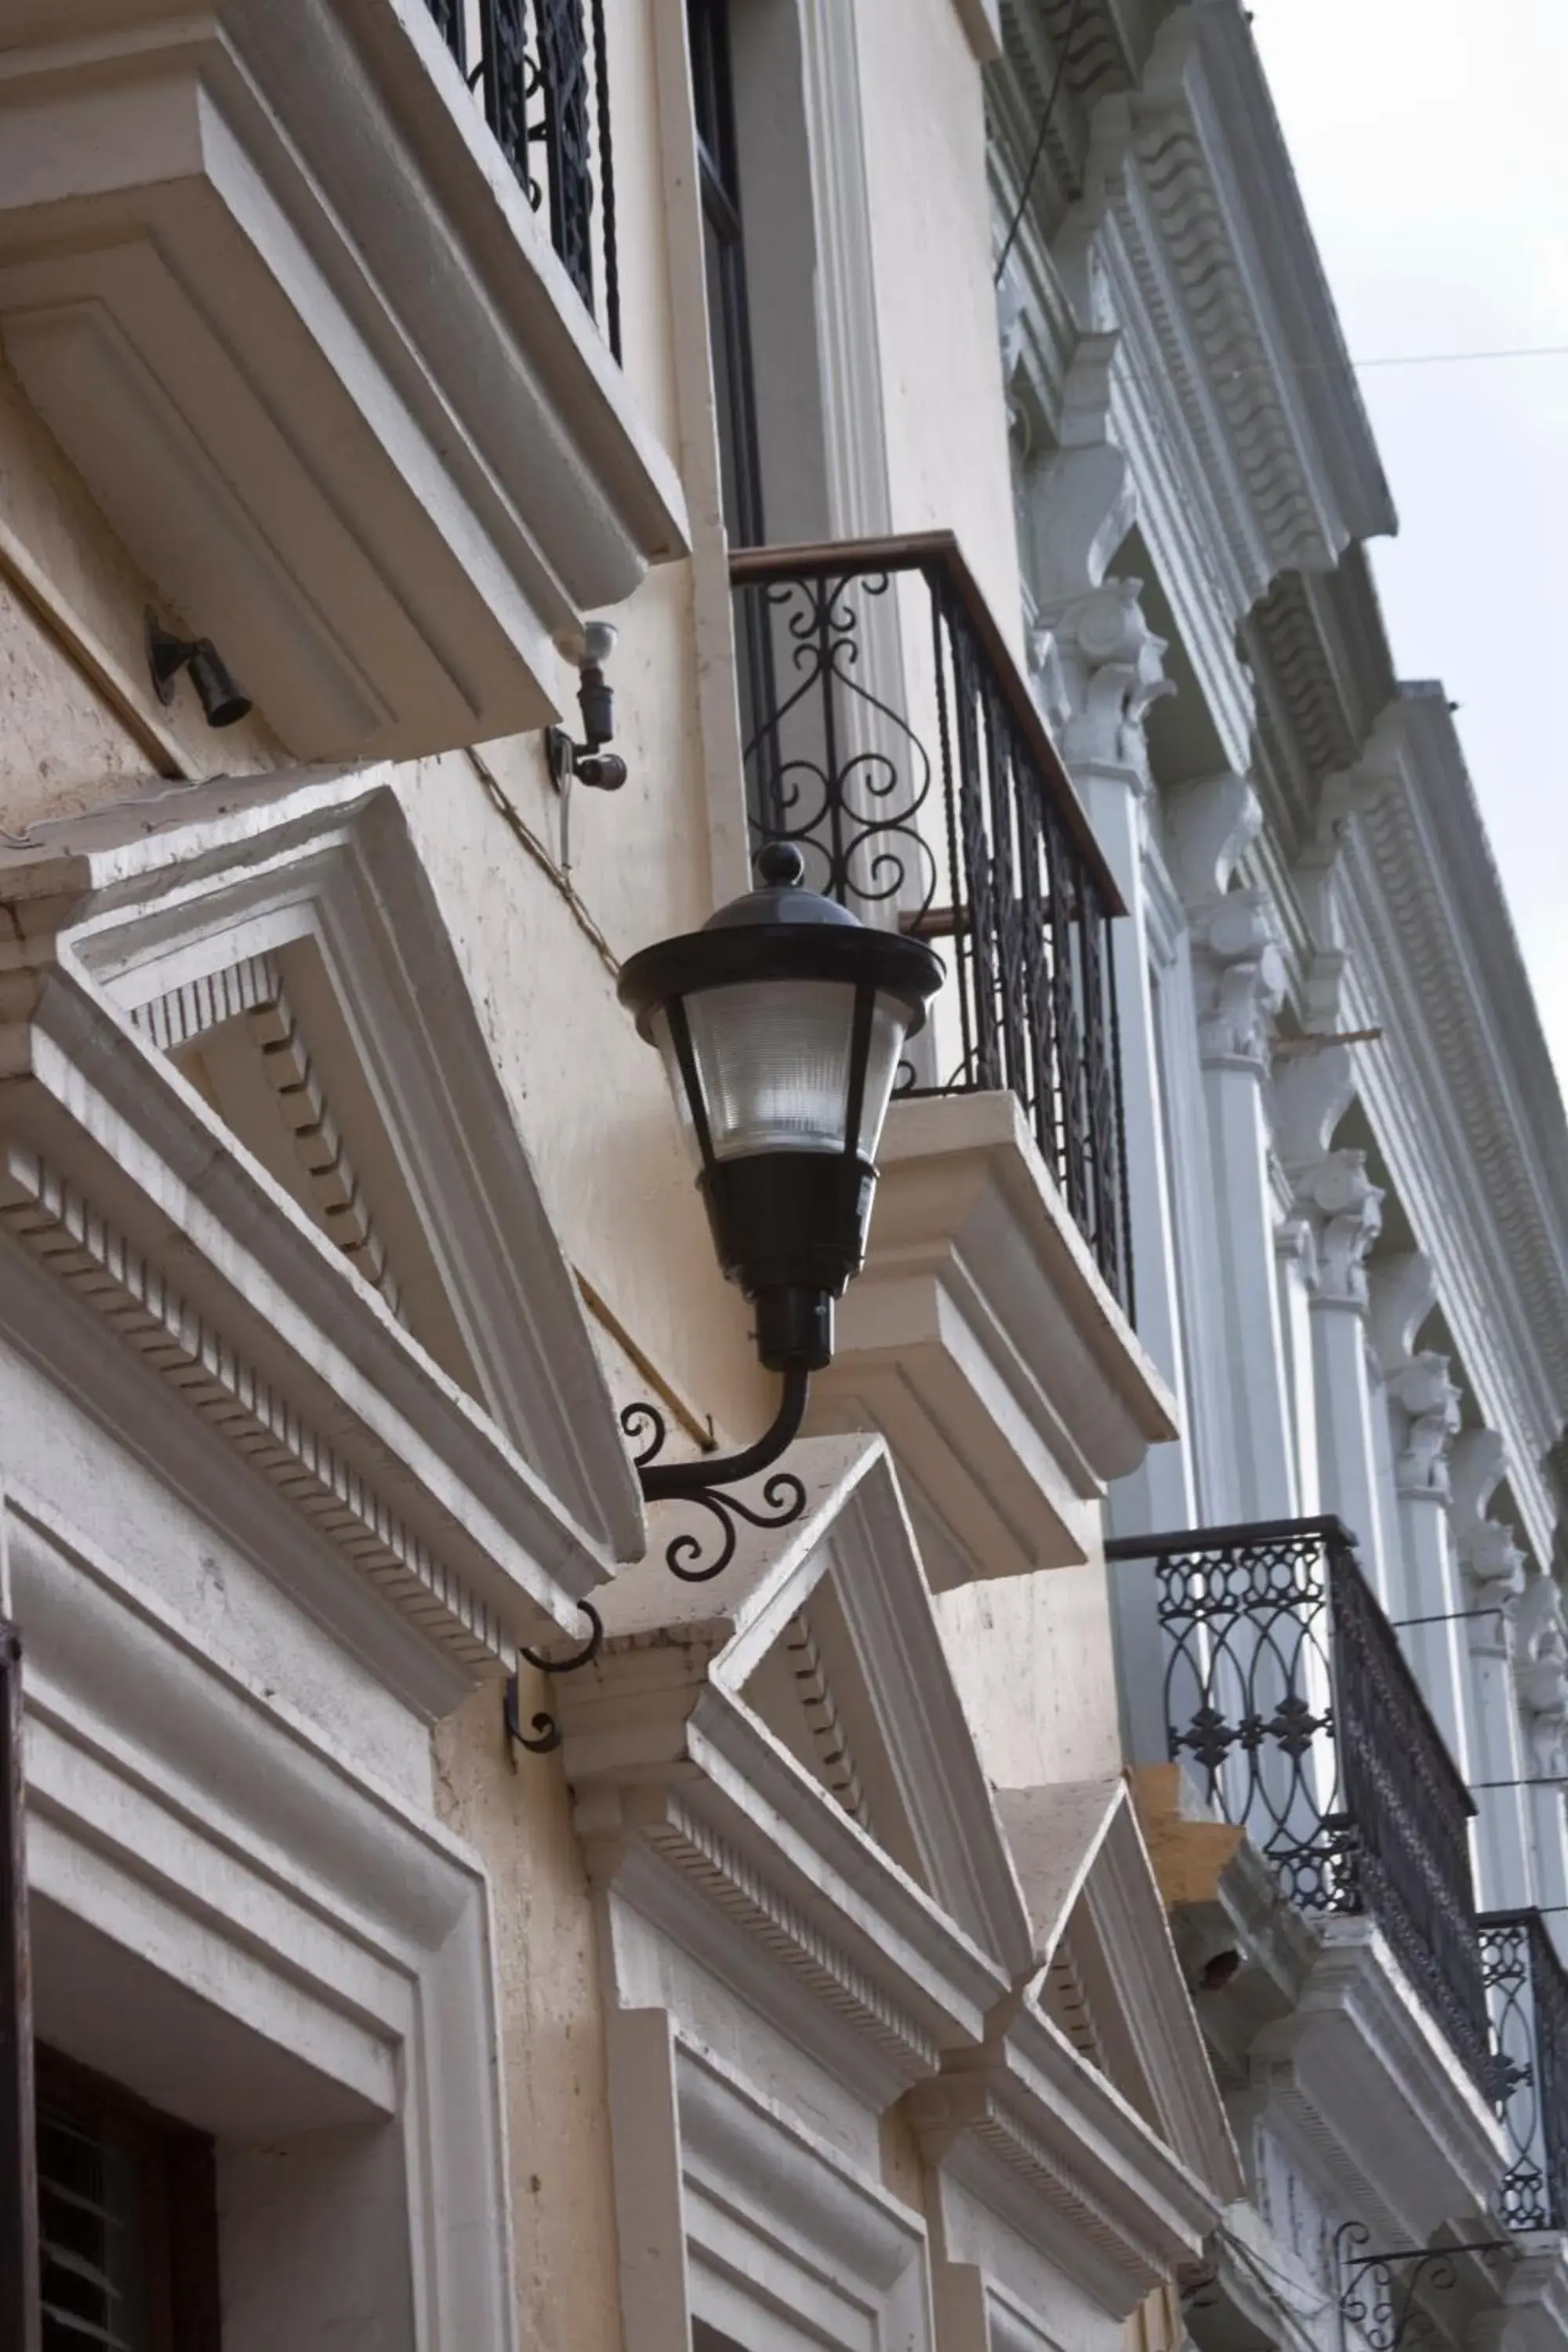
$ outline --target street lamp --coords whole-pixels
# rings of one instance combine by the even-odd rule
[[[832,1360],[834,1303],[861,1267],[877,1175],[875,1156],[901,1054],[943,977],[940,961],[923,942],[864,924],[849,909],[804,887],[804,862],[794,844],[773,843],[757,856],[758,887],[719,909],[700,930],[655,944],[629,959],[618,989],[643,1037],[658,1047],[692,1156],[721,1268],[754,1305],[760,1360],[784,1377],[780,1414],[766,1437],[737,1458],[643,1471],[647,1495],[686,1494],[764,1468],[795,1436],[804,1414],[810,1373]]]
[[[861,1267],[877,1176],[875,1157],[902,1051],[943,978],[942,963],[923,942],[867,926],[843,906],[804,887],[804,860],[793,844],[773,843],[757,856],[758,887],[718,910],[700,929],[643,949],[624,966],[618,991],[644,1038],[659,1048],[703,1195],[721,1265],[755,1307],[759,1356],[784,1378],[780,1408],[767,1433],[739,1455],[656,1465],[667,1434],[662,1415],[648,1402],[630,1405],[621,1416],[627,1435],[647,1434],[636,1464],[645,1500],[684,1499],[700,1505],[719,1529],[717,1548],[686,1528],[666,1544],[666,1566],[682,1581],[706,1581],[721,1574],[736,1553],[738,1519],[766,1529],[790,1525],[806,1507],[804,1482],[785,1470],[768,1478],[758,1502],[722,1490],[769,1468],[799,1433],[812,1374],[832,1360],[834,1303]],[[507,1683],[506,1720],[513,1739],[533,1753],[549,1753],[563,1740],[557,1718],[540,1711],[523,1731],[517,1675]],[[522,1658],[550,1675],[570,1674],[592,1664],[603,1644],[604,1624],[592,1602],[581,1602],[591,1633],[578,1652],[555,1661],[525,1648]]]

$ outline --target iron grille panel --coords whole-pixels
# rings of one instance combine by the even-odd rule
[[[1352,1539],[1338,1520],[1330,1517],[1114,1540],[1107,1558],[1153,1561],[1166,1656],[1164,1691],[1169,1755],[1194,1765],[1222,1818],[1245,1826],[1298,1910],[1371,1916],[1477,2084],[1492,2095],[1493,2064],[1469,1863],[1468,1823],[1474,1808],[1385,1616],[1361,1574]]]
[[[613,354],[620,356],[619,285],[616,226],[608,47],[603,0],[426,0],[426,6],[469,86],[481,101],[487,124],[531,208],[547,218],[552,245],[587,310],[601,319]]]
[[[1501,2212],[1509,2230],[1544,2231],[1568,2228],[1568,1977],[1536,1909],[1482,1916],[1480,1931],[1485,1985],[1489,1995],[1496,2045],[1494,2092],[1511,2158],[1501,2185]]]
[[[942,955],[948,974],[928,1029],[900,1072],[902,1093],[1011,1089],[1108,1286],[1132,1311],[1110,923],[1121,901],[1034,702],[949,538],[927,540],[738,551],[732,558],[749,734],[743,759],[754,843],[787,838],[805,855],[807,882],[869,919],[919,933]]]

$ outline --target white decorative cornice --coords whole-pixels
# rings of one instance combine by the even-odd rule
[[[61,1313],[26,1334],[40,1367],[68,1361],[95,1314],[119,1335],[142,1372],[122,1384],[131,1440],[167,1458],[170,1394],[291,1506],[312,1533],[310,1605],[327,1624],[363,1622],[363,1601],[342,1594],[344,1559],[465,1675],[496,1673],[524,1645],[574,1625],[579,1600],[613,1572],[610,1540],[631,1546],[642,1530],[636,1487],[572,1276],[551,1227],[436,900],[385,771],[208,785],[37,828],[34,843],[0,848],[0,1021],[5,1021],[4,1223],[59,1286]],[[469,1349],[462,1380],[421,1344],[327,1236],[331,1206],[354,1199],[344,1157],[326,1155],[319,1222],[180,1068],[179,1035],[198,1045],[209,1014],[246,1023],[260,1015],[273,957],[311,992],[313,1029],[367,1101],[354,1163],[382,1151],[409,1190],[405,1246],[431,1221],[442,1227],[444,1295]],[[259,1047],[310,1115],[325,1100],[273,998]]]
[[[24,1148],[11,1144],[0,1158],[0,1226],[24,1243],[54,1278],[92,1307],[251,1467],[264,1476],[390,1601],[466,1667],[483,1669],[512,1660],[513,1651],[495,1616],[399,1517],[344,1458],[303,1420],[288,1400],[155,1270],[139,1250],[71,1186]]]
[[[1515,1494],[1534,1549],[1544,1551],[1556,1508],[1537,1464],[1562,1423],[1568,1390],[1568,1135],[1560,1092],[1446,698],[1439,686],[1402,688],[1405,757],[1396,784],[1356,825],[1340,877],[1341,903],[1353,937],[1361,1000],[1373,1016],[1394,1013],[1381,1047],[1364,1057],[1368,1106],[1407,1213],[1444,1267],[1445,1313],[1469,1383],[1510,1442]]]
[[[683,1586],[669,1577],[660,1543],[604,1591],[605,1645],[595,1662],[554,1687],[578,1831],[592,1879],[611,1908],[637,1914],[705,1968],[721,1967],[763,2011],[789,2009],[789,2032],[837,2072],[850,2064],[887,2099],[934,2070],[941,2051],[978,2041],[988,2015],[1034,1962],[1029,1925],[949,1664],[918,1553],[882,1447],[864,1436],[801,1440],[789,1456],[807,1492],[805,1513],[784,1530],[743,1525],[732,1559],[710,1583]],[[819,1630],[813,1679],[877,1692],[873,1717],[863,1696],[857,1761],[885,1797],[877,1822],[900,1859],[850,1811],[826,1759],[815,1754],[788,1690],[779,1715],[767,1694],[796,1671],[803,1614]]]

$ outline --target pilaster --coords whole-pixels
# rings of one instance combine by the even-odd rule
[[[1515,1784],[1533,1776],[1522,1738],[1513,1672],[1515,1640],[1512,1612],[1522,1588],[1525,1560],[1509,1525],[1489,1516],[1489,1506],[1506,1469],[1504,1438],[1492,1428],[1478,1427],[1463,1431],[1453,1451],[1451,1478],[1455,1542],[1464,1573],[1467,1606],[1480,1612],[1467,1625],[1475,1713],[1474,1779],[1479,1786],[1479,1897],[1483,1909],[1516,1907],[1531,1900],[1531,1791]]]
[[[1315,1422],[1321,1508],[1337,1513],[1357,1538],[1363,1565],[1385,1604],[1389,1601],[1387,1546],[1381,1522],[1367,1337],[1367,1257],[1381,1229],[1382,1191],[1367,1175],[1364,1153],[1330,1143],[1354,1092],[1350,1055],[1343,1046],[1326,1045],[1280,1066],[1271,1094],[1276,1146],[1289,1188],[1294,1214],[1306,1223],[1313,1242],[1310,1289]]]
[[[1436,1300],[1436,1272],[1424,1252],[1377,1253],[1370,1266],[1369,1327],[1373,1352],[1384,1379],[1395,1449],[1394,1478],[1398,1528],[1397,1558],[1390,1561],[1390,1595],[1395,1618],[1424,1621],[1406,1625],[1401,1639],[1428,1703],[1462,1771],[1467,1769],[1474,1743],[1466,1622],[1459,1613],[1468,1605],[1450,1528],[1450,1454],[1460,1426],[1461,1392],[1449,1377],[1447,1357],[1414,1345]]]
[[[1300,1507],[1300,1482],[1275,1267],[1275,1204],[1270,1177],[1266,1081],[1273,1018],[1283,999],[1284,972],[1270,901],[1262,890],[1230,887],[1237,866],[1259,827],[1261,808],[1249,781],[1226,774],[1179,789],[1167,798],[1164,849],[1174,882],[1188,910],[1200,1056],[1220,1243],[1213,1273],[1219,1306],[1237,1483],[1236,1515],[1245,1519],[1295,1516]]]

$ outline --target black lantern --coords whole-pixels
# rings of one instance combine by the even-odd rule
[[[804,861],[793,845],[773,844],[757,857],[759,887],[714,913],[701,930],[644,949],[624,967],[618,992],[644,1037],[659,1047],[699,1175],[721,1264],[755,1306],[761,1360],[784,1377],[780,1406],[769,1432],[741,1454],[658,1465],[668,1429],[652,1403],[630,1404],[620,1416],[627,1436],[644,1441],[636,1460],[644,1497],[699,1504],[710,1516],[709,1540],[684,1528],[667,1543],[665,1561],[675,1577],[696,1583],[720,1576],[735,1555],[738,1521],[777,1529],[805,1511],[806,1487],[792,1471],[775,1471],[757,1497],[727,1491],[773,1465],[801,1428],[811,1374],[832,1359],[833,1304],[862,1265],[877,1173],[875,1156],[903,1047],[943,978],[940,961],[924,943],[863,925],[850,911],[803,887]],[[516,1675],[507,1685],[507,1727],[522,1747],[542,1754],[561,1745],[560,1724],[542,1711],[524,1733]],[[554,1675],[584,1668],[599,1654],[604,1624],[591,1603],[581,1603],[591,1634],[575,1654],[556,1661],[525,1650],[527,1663]]]
[[[718,910],[700,931],[658,943],[631,958],[618,990],[644,1037],[659,1047],[699,1176],[722,1269],[756,1305],[758,1349],[763,1364],[786,1374],[808,1373],[831,1360],[834,1302],[862,1265],[877,1172],[874,1159],[903,1047],[943,977],[939,960],[923,942],[864,925],[850,910],[803,887],[804,861],[792,844],[769,845],[756,860],[760,887]]]

